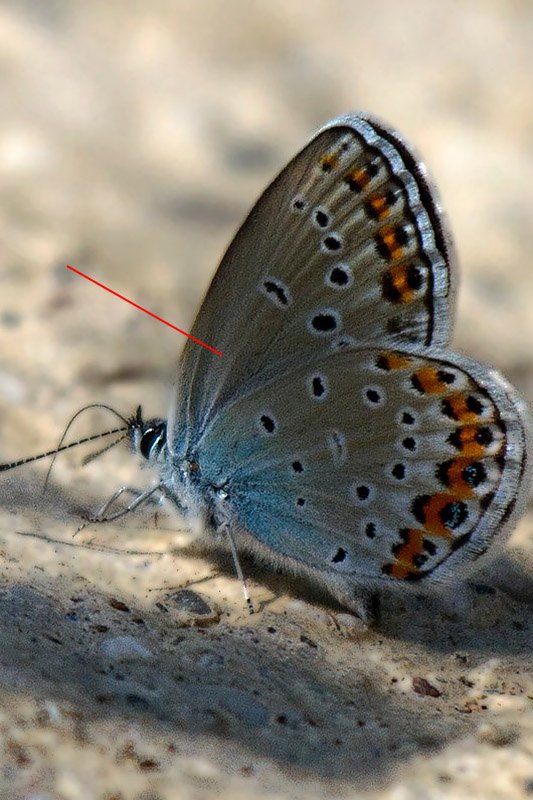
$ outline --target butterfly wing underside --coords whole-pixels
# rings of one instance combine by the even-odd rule
[[[411,580],[431,577],[438,579],[454,571],[458,563],[479,557],[523,505],[527,486],[527,419],[513,389],[495,372],[454,355],[422,356],[412,348],[401,351],[375,348],[329,354],[244,396],[228,406],[202,440],[200,470],[210,471],[215,481],[224,481],[228,452],[232,463],[231,492],[239,523],[275,552],[311,569],[346,577],[354,583],[375,583],[384,578]]]
[[[449,340],[454,298],[451,247],[442,225],[440,211],[421,165],[398,136],[384,126],[362,116],[350,115],[331,122],[291,161],[258,200],[230,246],[212,282],[191,333],[220,350],[221,357],[188,340],[181,361],[175,410],[176,440],[185,448],[201,431],[215,412],[242,390],[248,380],[263,371],[278,374],[307,359],[352,345],[379,341],[398,346],[413,342],[425,346],[446,344]]]
[[[192,334],[223,352],[221,357],[188,340],[181,360],[178,387],[172,414],[172,443],[176,455],[192,459],[211,486],[225,485],[234,522],[277,557],[327,576],[331,587],[394,579],[438,578],[485,552],[500,529],[523,507],[528,485],[528,414],[516,393],[497,372],[446,351],[453,323],[454,277],[451,248],[438,203],[420,162],[396,133],[370,118],[351,114],[326,125],[286,167],[258,200],[226,253],[198,315]]]

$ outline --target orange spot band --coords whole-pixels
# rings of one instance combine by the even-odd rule
[[[381,232],[381,238],[385,246],[393,259],[399,259],[402,253],[402,246],[398,243],[395,232],[393,228],[384,228]]]
[[[454,417],[457,420],[466,423],[475,423],[479,416],[476,412],[469,409],[467,405],[467,397],[463,394],[458,393],[454,395],[450,395],[447,399]]]
[[[384,196],[380,196],[369,200],[372,207],[379,219],[383,219],[387,217],[390,212],[389,207],[388,201]]]
[[[396,289],[400,296],[400,300],[403,302],[410,302],[413,298],[415,293],[412,288],[409,287],[408,282],[408,271],[406,266],[402,265],[398,265],[390,269],[391,278],[395,289]]]
[[[386,365],[386,369],[391,370],[397,370],[406,368],[412,364],[412,360],[404,355],[392,351],[390,352],[385,352],[381,354],[381,357],[384,361]]]
[[[449,388],[446,383],[439,378],[438,372],[435,368],[427,366],[421,368],[415,372],[414,376],[417,380],[422,391],[427,394],[440,394],[446,392]]]

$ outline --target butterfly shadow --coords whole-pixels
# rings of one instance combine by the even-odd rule
[[[421,644],[433,651],[452,654],[459,649],[472,649],[484,657],[503,657],[507,655],[529,654],[531,650],[531,606],[533,602],[533,561],[528,564],[523,555],[508,551],[499,553],[498,559],[471,576],[469,580],[457,580],[433,590],[418,586],[401,587],[400,591],[377,591],[378,615],[372,626],[375,631],[395,639]],[[346,614],[347,610],[328,593],[305,577],[288,574],[281,569],[272,569],[250,554],[240,556],[242,569],[247,579],[268,589],[273,595],[258,605],[258,611],[267,610],[280,596],[284,595],[324,609],[332,614]],[[186,552],[195,557],[204,557],[212,564],[214,573],[235,576],[235,569],[230,552],[223,546],[206,545],[202,540],[189,545]]]
[[[442,747],[470,730],[464,720],[444,719],[432,710],[422,716],[418,704],[402,697],[392,698],[371,670],[354,661],[350,670],[334,670],[323,661],[325,643],[304,637],[299,627],[271,617],[269,625],[235,627],[222,623],[212,629],[178,628],[169,614],[131,606],[126,610],[112,607],[107,599],[65,583],[48,581],[33,586],[10,582],[8,569],[1,580],[0,631],[0,679],[5,696],[29,695],[41,726],[58,722],[46,719],[52,705],[64,729],[90,736],[91,725],[104,721],[120,730],[132,723],[144,733],[145,749],[157,763],[159,757],[168,760],[168,752],[158,753],[156,740],[171,741],[181,755],[201,756],[206,744],[225,770],[241,770],[243,765],[266,759],[289,778],[297,772],[302,779],[331,781],[331,788],[344,785],[368,787],[386,783],[398,763],[405,763],[402,747],[411,742],[423,754]],[[113,745],[117,761],[126,758],[121,735]],[[127,756],[140,764],[147,753],[141,751]],[[123,657],[112,654],[115,646],[123,651]]]

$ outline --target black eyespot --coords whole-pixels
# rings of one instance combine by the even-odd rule
[[[376,532],[376,525],[373,523],[367,523],[366,527],[365,528],[365,533],[367,537],[371,539],[375,538]]]
[[[440,517],[442,522],[446,527],[454,529],[460,526],[468,517],[468,512],[466,504],[461,501],[452,501],[443,507],[440,512]]]
[[[323,209],[319,209],[315,211],[314,219],[317,225],[322,228],[326,228],[330,223],[330,219],[327,213],[322,210]]]
[[[346,266],[342,264],[338,264],[330,269],[326,278],[326,284],[335,289],[343,289],[349,286],[353,280],[352,277],[351,270]]]
[[[323,313],[319,313],[312,317],[311,324],[312,329],[318,333],[329,333],[335,331],[338,326],[338,319],[334,314],[325,312]]]
[[[388,206],[392,206],[396,203],[399,198],[400,194],[400,189],[390,189],[385,193],[385,198]]]
[[[272,434],[276,429],[276,425],[275,420],[271,417],[265,414],[260,417],[260,421],[264,429],[267,433]]]
[[[394,478],[398,479],[396,480],[401,480],[405,478],[405,467],[403,464],[399,463],[395,465],[394,466],[391,471]]]
[[[448,399],[444,399],[441,403],[441,411],[443,415],[451,419],[457,419],[456,412],[455,412],[451,403]]]
[[[404,245],[408,243],[409,239],[409,235],[407,229],[400,225],[394,229],[394,233],[396,240],[400,245]]]
[[[417,265],[410,265],[407,269],[406,276],[406,280],[408,288],[415,291],[420,289],[423,284],[423,280],[424,276],[423,273]]]
[[[479,415],[483,412],[484,408],[483,404],[479,400],[479,399],[472,395],[469,395],[466,400],[466,405],[469,411],[477,415]]]
[[[411,506],[411,510],[414,516],[417,521],[424,525],[426,520],[426,507],[431,498],[429,495],[420,495],[415,498]]]
[[[305,498],[299,497],[296,501],[296,505],[301,507],[304,506],[306,501]]]
[[[425,389],[420,380],[419,376],[415,373],[411,378],[411,383],[416,390],[421,394],[425,394]]]
[[[494,499],[495,495],[495,492],[489,492],[480,499],[480,506],[484,512],[488,508]],[[510,507],[514,507],[514,502],[511,502]]]
[[[280,307],[289,307],[291,300],[287,289],[281,281],[270,279],[264,280],[262,285],[264,292],[274,303]]]
[[[452,458],[451,460],[438,464],[435,471],[435,475],[438,480],[445,486],[449,486],[450,482],[449,471],[455,462]]]
[[[358,497],[361,500],[367,500],[370,494],[370,488],[364,485],[361,485],[356,487],[356,493]]]
[[[349,281],[349,276],[344,268],[336,267],[330,272],[330,282],[335,284],[339,286],[345,286]]]
[[[416,440],[412,437],[406,437],[402,442],[403,447],[408,450],[412,452],[416,451]]]
[[[322,241],[323,247],[326,250],[330,252],[336,252],[340,250],[342,246],[342,241],[338,236],[334,234],[329,235],[324,237]]]
[[[306,207],[306,203],[301,197],[297,197],[293,199],[292,204],[292,209],[296,211],[304,211]]]
[[[326,389],[323,382],[321,378],[317,376],[315,376],[312,381],[312,391],[314,396],[318,398],[322,396],[325,393]]]
[[[407,412],[403,412],[402,417],[402,423],[406,425],[412,425],[415,423],[415,419],[413,415],[411,413]]]
[[[375,389],[368,389],[366,392],[366,396],[370,403],[377,404],[381,401],[382,398],[379,392]]]
[[[456,375],[452,373],[445,370],[438,370],[437,374],[440,381],[448,385],[450,385],[454,383],[456,379]]]
[[[292,468],[294,472],[299,473],[299,474],[304,472],[304,468],[301,462],[299,461],[293,461],[292,464]]]
[[[316,400],[326,400],[328,393],[328,379],[324,375],[315,373],[314,375],[308,376],[306,383],[308,391],[311,397]]]
[[[487,476],[486,470],[482,463],[478,462],[474,462],[465,467],[462,471],[463,480],[470,486],[474,488],[485,481]]]
[[[493,440],[493,433],[489,428],[485,427],[479,429],[476,433],[474,438],[477,443],[484,446],[491,444]]]
[[[335,563],[342,563],[345,559],[347,555],[347,551],[340,547],[334,557],[333,555],[332,562]]]
[[[432,541],[427,539],[423,539],[422,544],[422,545],[426,551],[429,555],[435,555],[437,551],[437,547],[436,546]]]

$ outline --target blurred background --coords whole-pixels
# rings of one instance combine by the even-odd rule
[[[454,234],[462,272],[455,348],[498,365],[527,393],[532,394],[533,288],[533,104],[531,95],[533,52],[533,6],[526,0],[431,1],[284,0],[203,0],[200,4],[177,0],[132,1],[4,0],[0,4],[0,399],[2,411],[1,459],[52,446],[70,415],[86,402],[105,400],[127,414],[141,401],[147,414],[166,414],[176,358],[185,340],[178,334],[66,270],[68,263],[187,331],[222,254],[246,212],[267,183],[323,122],[349,110],[366,110],[396,126],[420,152],[436,182]]]
[[[264,187],[323,122],[351,110],[369,111],[393,125],[418,149],[436,183],[454,235],[461,271],[455,349],[500,368],[531,401],[533,392],[533,5],[530,0],[268,0],[150,0],[0,0],[0,461],[6,461],[54,447],[71,415],[87,402],[104,401],[127,415],[141,402],[146,415],[166,415],[175,366],[184,337],[65,269],[67,263],[184,330],[189,330],[218,262],[243,218]],[[41,689],[27,692],[25,710],[41,696],[75,703],[111,695],[99,661],[77,670],[98,650],[87,625],[77,645],[72,632],[81,611],[67,604],[85,588],[103,621],[109,591],[153,609],[152,587],[180,582],[190,562],[171,561],[150,571],[147,560],[96,560],[81,550],[31,549],[8,532],[24,523],[6,514],[45,507],[30,469],[2,476],[1,554],[9,563],[8,580],[39,588],[19,604],[4,604],[0,627],[19,638],[0,638],[0,652],[13,653],[10,674]],[[337,706],[323,713],[323,729],[290,742],[268,727],[255,739],[245,725],[235,733],[229,715],[219,722],[226,735],[283,763],[350,781],[359,769],[337,749],[335,758],[319,746],[323,737],[338,740]],[[163,663],[127,696],[142,698],[130,713],[153,724],[152,737],[138,727],[159,758],[170,758],[162,719],[173,719],[172,733],[182,725],[183,697],[176,701],[176,652],[169,650],[166,671]],[[68,459],[57,459],[49,502],[50,516],[59,516],[73,494],[93,510],[118,487],[121,453],[110,453],[81,471],[67,471]],[[49,798],[83,798],[87,777],[74,781],[74,765],[93,779],[109,754],[110,775],[120,762],[116,755],[124,717],[117,715],[118,728],[98,728],[101,744],[91,752],[66,734],[45,753],[45,762],[64,758],[57,775],[71,777]],[[391,722],[391,741],[396,749],[408,724],[435,748],[466,733],[465,714],[458,720],[451,700],[436,736],[414,712],[370,692],[366,682],[359,702]],[[372,779],[389,768],[388,754],[378,770],[373,753],[382,752],[382,723],[360,744],[351,717],[342,735],[353,759],[365,759]],[[210,738],[191,785],[201,798],[223,785],[212,764],[226,764],[225,744]],[[271,637],[259,655],[254,644],[239,661],[221,680],[255,686],[238,671],[247,668],[265,676]],[[378,664],[403,664],[404,642],[394,652],[395,630],[368,661],[370,682]],[[72,651],[41,677],[41,666],[50,656],[40,634],[49,627]],[[331,667],[310,707],[341,696],[347,677]],[[106,800],[141,797],[138,771],[129,792],[124,770],[115,793],[93,795]],[[163,614],[157,611],[155,652],[182,641],[161,629]],[[114,425],[114,420],[102,417],[77,426],[72,436]],[[295,669],[290,660],[287,680],[278,682],[273,705],[284,703]],[[219,585],[240,609],[240,585],[232,579]],[[0,705],[14,710],[10,725],[23,718],[21,694]],[[168,684],[168,689],[152,717],[153,687]],[[299,784],[303,796],[332,796],[331,792]],[[485,760],[476,788],[490,796]],[[248,797],[246,788],[227,783],[227,797]],[[184,669],[188,679],[206,655],[195,654]],[[272,768],[265,783],[283,796],[284,774],[272,783]],[[25,525],[49,533],[53,526],[28,518]],[[446,649],[432,628],[426,641]],[[77,523],[62,526],[62,536],[69,540]],[[496,640],[506,642],[505,615]],[[154,791],[141,799],[178,796]],[[531,550],[530,524],[521,541]],[[191,700],[190,725],[200,724]],[[103,720],[109,725],[109,706],[100,706]],[[411,656],[418,666],[424,659],[416,649]],[[289,797],[299,797],[295,778]],[[34,466],[41,481],[46,467]],[[49,784],[35,780],[34,792]],[[12,686],[4,671],[0,683]]]

